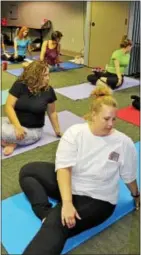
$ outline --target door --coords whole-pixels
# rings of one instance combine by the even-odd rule
[[[88,65],[91,67],[98,66],[105,67],[105,66],[109,61],[109,59],[113,51],[119,47],[121,40],[122,36],[127,34],[128,25],[129,7],[129,2],[115,2],[113,1],[109,2],[105,2],[93,1],[91,4],[91,19],[89,52]]]

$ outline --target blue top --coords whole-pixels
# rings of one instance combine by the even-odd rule
[[[17,44],[17,52],[19,56],[26,56],[27,49],[29,44],[31,44],[31,39],[30,38],[22,39],[21,40],[17,38],[15,38],[15,40]]]

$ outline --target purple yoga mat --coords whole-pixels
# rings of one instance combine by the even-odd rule
[[[73,100],[77,100],[84,99],[89,97],[92,91],[95,87],[96,86],[89,84],[91,83],[82,83],[82,84],[66,87],[61,88],[57,89],[54,90],[59,93],[61,93],[60,94],[69,98]],[[124,80],[124,82],[122,86],[115,90],[113,91],[117,91],[126,89],[132,87],[137,86],[141,83],[140,82],[139,80],[127,77],[125,77]]]
[[[8,156],[5,157],[2,152],[2,159],[5,159],[22,153],[36,148],[56,141],[60,139],[56,137],[50,122],[48,116],[46,116],[45,121],[45,126],[44,126],[42,138],[37,142],[31,145],[25,146],[21,146],[17,147],[12,155]],[[59,112],[58,115],[61,131],[62,132],[63,132],[69,128],[71,126],[75,124],[82,123],[86,122],[83,119],[68,111],[61,111],[63,112]]]

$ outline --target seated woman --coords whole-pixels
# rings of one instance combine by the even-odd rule
[[[26,56],[27,53],[27,51],[32,58],[31,50],[32,52],[31,45],[31,41],[29,37],[28,36],[28,32],[29,32],[28,28],[24,26],[25,27],[23,27],[19,30],[17,35],[14,40],[14,54],[10,55],[12,56],[7,57],[7,61],[8,60],[12,62],[22,62]]]
[[[51,40],[48,40],[44,41],[42,47],[40,56],[40,60],[42,61],[46,61],[48,64],[50,68],[52,68],[56,65],[60,66],[59,65],[60,61],[59,57],[60,53],[60,41],[63,35],[62,34],[60,31],[56,31],[51,34]]]
[[[42,224],[41,228],[25,250],[23,254],[31,255],[59,255],[63,249],[66,239],[83,231],[98,225],[102,223],[112,215],[116,207],[118,201],[119,185],[118,185],[120,176],[127,186],[135,200],[137,210],[139,207],[139,193],[136,180],[137,161],[136,154],[136,150],[133,142],[128,136],[114,128],[114,123],[116,118],[117,104],[116,100],[113,98],[111,90],[107,85],[98,85],[91,95],[93,99],[91,109],[89,121],[83,124],[77,124],[72,126],[65,132],[60,141],[57,151],[55,164],[47,162],[36,162],[27,164],[21,169],[19,179],[21,187],[31,204],[34,213],[42,220]],[[48,196],[58,200],[58,204],[52,209],[48,200]]]
[[[18,145],[28,145],[37,142],[41,137],[45,120],[45,115],[46,109],[56,135],[60,137],[61,136],[59,124],[57,115],[55,107],[55,102],[57,99],[53,88],[49,84],[49,70],[48,65],[40,61],[34,61],[27,67],[22,74],[18,79],[13,85],[9,91],[9,95],[6,102],[5,109],[7,117],[2,124],[2,145],[4,148],[4,155],[10,155]]]
[[[131,40],[128,39],[125,35],[122,39],[120,46],[120,49],[114,51],[112,54],[110,61],[108,65],[106,65],[106,69],[105,72],[100,72],[92,74],[87,76],[88,81],[95,85],[97,80],[102,77],[106,77],[106,82],[112,89],[116,89],[117,88],[123,84],[125,70],[129,64],[130,60],[130,52],[132,47],[132,43]]]
[[[1,59],[3,60],[7,60],[10,56],[6,51],[6,47],[4,41],[4,36],[5,35],[1,34],[1,44],[2,52]]]

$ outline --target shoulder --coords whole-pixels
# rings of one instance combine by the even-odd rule
[[[43,45],[42,43],[43,46],[47,46],[47,45],[49,41],[47,40],[43,41]]]
[[[114,56],[118,56],[121,55],[121,49],[118,49],[114,51],[113,50],[112,57]]]
[[[21,88],[26,87],[25,83],[21,81],[18,80],[14,82],[13,85],[15,87],[23,87]]]
[[[51,86],[50,85],[46,91],[47,94],[51,94],[52,96],[52,93],[55,94],[55,91],[53,87]]]
[[[23,82],[19,81],[15,81],[11,88],[10,87],[9,93],[15,96],[19,97],[23,92],[24,91],[26,91],[24,90],[28,88],[27,87]]]
[[[75,138],[76,137],[77,137],[83,133],[85,129],[86,125],[86,123],[80,123],[82,124],[77,124],[73,125],[67,129],[68,130],[64,133],[68,135],[69,134]]]
[[[128,147],[135,147],[133,140],[127,135],[124,133],[117,130],[116,129],[115,136],[117,136],[118,140],[119,138],[120,140],[123,144],[123,146],[127,148]]]
[[[28,37],[27,36],[26,41],[30,42],[32,40],[30,39],[32,38]]]

